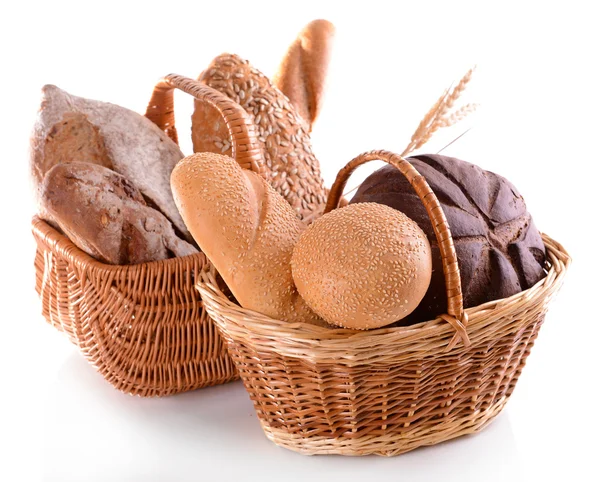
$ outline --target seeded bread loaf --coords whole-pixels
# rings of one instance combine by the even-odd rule
[[[193,246],[177,237],[170,222],[161,213],[146,205],[143,196],[136,187],[123,176],[103,166],[80,162],[71,162],[54,166],[47,172],[41,185],[40,192],[44,218],[56,225],[81,249],[100,261],[111,264],[121,265],[142,263],[193,254],[198,252]]]
[[[41,106],[31,139],[31,170],[37,194],[46,173],[56,164],[76,161],[92,163],[112,169],[128,178],[141,192],[147,201],[165,215],[183,237],[192,240],[174,204],[169,183],[170,174],[175,165],[183,156],[177,145],[163,132],[148,119],[132,111],[113,104],[76,97],[52,85],[47,85],[42,89],[43,97]]]
[[[215,59],[199,78],[203,83],[223,93],[243,107],[255,125],[263,151],[268,173],[268,179],[271,186],[285,198],[302,219],[322,212],[326,201],[326,191],[321,176],[319,163],[313,154],[307,129],[303,120],[287,97],[271,84],[270,80],[247,62],[236,55],[224,54]],[[196,107],[192,119],[192,129],[195,152],[217,152],[231,156],[231,148],[224,126],[214,114],[214,109],[200,102],[196,102]]]
[[[195,240],[216,268],[241,306],[277,319],[323,324],[300,297],[293,283],[290,263],[293,249],[303,229],[303,225],[283,198],[255,173],[243,169],[230,157],[212,153],[201,153],[184,158],[174,169],[171,180],[175,201]]]
[[[283,94],[287,96],[305,122],[310,131],[320,111],[324,92],[325,83],[335,31],[334,25],[326,20],[314,20],[303,29],[289,48],[280,65],[279,70],[273,79],[273,83]]]
[[[532,286],[544,277],[545,247],[522,197],[510,182],[498,175],[461,160],[441,155],[422,155],[408,159],[426,180],[438,198],[449,224],[457,254],[461,277],[464,306],[468,308],[485,302],[510,296]],[[439,249],[427,212],[419,198],[403,175],[394,166],[385,166],[368,177],[359,188],[351,203],[378,202],[402,211],[418,224],[428,237],[432,250],[433,272],[429,289],[422,302],[413,313],[402,321],[407,324],[433,318],[446,311],[446,295],[443,271]]]

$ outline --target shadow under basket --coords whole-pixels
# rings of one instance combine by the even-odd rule
[[[75,246],[71,241],[41,219],[33,217],[32,228],[37,245],[35,260],[36,290],[42,300],[42,314],[50,324],[67,335],[89,362],[116,388],[128,394],[144,396],[164,396],[227,382],[238,378],[235,367],[228,355],[220,335],[205,311],[199,293],[194,287],[196,275],[204,269],[215,275],[214,270],[203,253],[180,258],[128,266],[114,266],[98,262]]]
[[[544,319],[549,303],[562,284],[570,259],[563,247],[545,234],[543,240],[547,249],[547,276],[531,288],[509,297],[464,310],[456,256],[445,217],[426,181],[402,157],[382,151],[375,151],[361,156],[351,167],[350,172],[367,159],[383,159],[399,168],[407,177],[425,204],[434,226],[442,254],[447,285],[448,313],[433,320],[406,327],[394,327],[365,331],[330,329],[302,323],[286,323],[242,308],[234,303],[220,290],[212,273],[202,273],[198,286],[207,310],[219,329],[253,403],[266,436],[280,446],[306,454],[377,455],[395,455],[481,430],[501,411],[514,389]],[[343,190],[342,184],[332,188],[334,202]]]

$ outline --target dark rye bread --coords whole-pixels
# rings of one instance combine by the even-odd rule
[[[472,307],[485,302],[510,296],[532,286],[544,277],[545,247],[521,196],[513,185],[503,177],[461,160],[440,155],[422,155],[407,159],[424,176],[439,200],[449,223],[458,257],[465,307]],[[432,247],[433,270],[430,287],[422,302],[413,313],[402,321],[403,325],[424,321],[446,312],[446,299],[444,279],[439,248],[429,219],[422,203],[404,176],[394,166],[385,166],[368,177],[359,188],[351,203],[366,202],[378,202],[402,211],[416,222],[427,235]]]
[[[47,172],[41,185],[40,196],[44,218],[61,229],[75,245],[98,260],[106,263],[120,265],[135,264],[194,254],[198,252],[193,246],[177,237],[169,220],[159,212],[148,206],[139,190],[123,176],[103,166],[81,162],[72,162],[56,165]]]

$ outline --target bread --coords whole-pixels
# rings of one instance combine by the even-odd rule
[[[403,318],[417,307],[427,291],[431,277],[431,251],[426,236],[416,223],[400,212],[386,206],[374,203],[361,203],[334,210],[318,219],[304,231],[294,249],[291,263],[293,279],[300,294],[311,308],[329,323],[351,329],[368,329],[386,326]]]
[[[56,164],[76,161],[87,162],[110,168],[128,178],[141,192],[148,202],[159,210],[170,220],[181,235],[192,240],[174,204],[169,183],[170,174],[175,165],[183,156],[177,145],[151,121],[132,111],[116,105],[73,96],[53,85],[47,85],[42,89],[43,99],[31,139],[31,170],[37,193],[45,174]]]
[[[106,263],[121,265],[142,263],[193,254],[198,252],[193,246],[177,237],[169,221],[159,212],[146,205],[143,197],[136,187],[123,176],[103,166],[80,162],[71,162],[56,165],[48,171],[41,185],[41,200],[45,218],[58,225],[74,244],[98,260]]]
[[[299,295],[293,283],[290,264],[293,248],[304,226],[291,208],[264,180],[254,173],[243,169],[230,157],[212,153],[201,153],[184,158],[174,169],[171,180],[175,201],[195,240],[216,268],[242,307],[258,312],[273,318],[294,322],[322,323]]]
[[[472,307],[493,300],[508,297],[532,286],[544,277],[545,247],[522,197],[511,183],[501,176],[484,170],[474,165],[454,158],[438,155],[423,155],[407,159],[427,181],[438,198],[448,221],[458,259],[465,307]],[[402,211],[417,223],[426,234],[431,244],[433,260],[433,272],[430,287],[421,304],[404,322],[408,324],[433,318],[446,312],[446,291],[439,248],[429,219],[422,203],[404,176],[394,166],[385,166],[368,177],[359,188],[351,203],[378,202]]]
[[[271,84],[270,80],[253,67],[246,61],[235,55],[223,54],[215,59],[199,78],[203,83],[223,93],[243,107],[256,126],[259,141],[263,150],[269,183],[285,198],[302,219],[323,211],[326,200],[326,192],[321,175],[319,163],[313,154],[307,129],[302,119],[286,96]],[[219,152],[226,155],[231,155],[231,149],[222,125],[212,122],[215,117],[204,103],[198,102],[192,118],[192,128],[195,152]],[[212,143],[198,140],[213,139]]]
[[[280,65],[277,73],[273,79],[273,83],[283,94],[287,96],[307,125],[310,131],[321,109],[327,73],[335,31],[334,25],[326,20],[314,20],[305,27],[290,46]]]

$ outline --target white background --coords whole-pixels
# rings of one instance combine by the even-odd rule
[[[510,2],[395,2],[395,9],[383,2],[233,2],[67,2],[4,2],[0,12],[2,184],[2,233],[0,367],[1,371],[0,480],[94,481],[291,480],[380,480],[443,481],[600,480],[597,462],[599,338],[598,196],[600,111],[599,34],[594,3]],[[468,98],[482,104],[479,115],[435,138],[425,151],[434,153],[467,128],[473,130],[445,151],[508,177],[524,195],[537,226],[563,243],[575,259],[563,290],[554,302],[514,395],[499,418],[482,433],[394,458],[305,457],[274,446],[264,436],[240,382],[163,399],[140,399],[122,395],[105,382],[65,338],[44,322],[34,290],[34,247],[29,224],[33,210],[28,181],[28,138],[44,83],[53,83],[76,95],[109,101],[143,113],[155,80],[170,72],[196,77],[217,54],[228,51],[240,54],[269,76],[273,74],[285,49],[305,23],[319,16],[333,21],[339,29],[326,102],[312,138],[328,184],[343,164],[362,151],[379,148],[401,151],[424,113],[445,87],[476,62],[479,69]],[[183,151],[190,154],[189,127],[191,100],[183,94],[176,97],[177,118]]]

